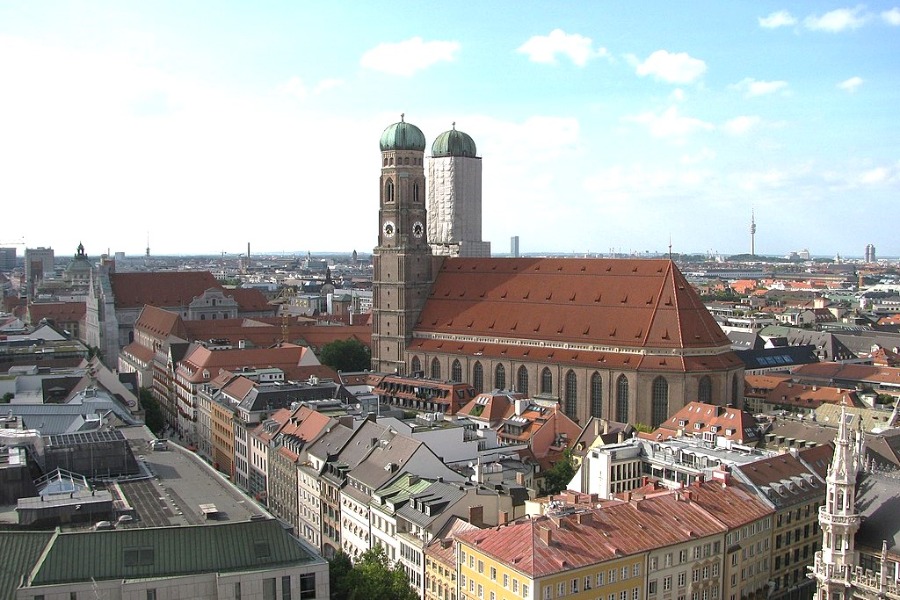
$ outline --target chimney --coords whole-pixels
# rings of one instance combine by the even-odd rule
[[[630,502],[632,496],[632,492],[629,490],[630,491],[626,491],[623,493],[624,501],[626,502]]]
[[[607,419],[603,419],[603,434],[605,435],[609,433],[609,422]]]
[[[353,427],[353,415],[346,415],[339,417],[338,422],[343,425],[349,428]]]
[[[516,475],[516,484],[524,486],[525,484],[525,474],[521,472],[517,472]]]
[[[594,421],[593,434],[596,436],[601,435],[602,425],[599,419],[595,419]]]
[[[498,525],[503,526],[508,524],[509,522],[509,512],[505,511],[499,511]]]
[[[593,521],[593,513],[589,512],[581,512],[576,514],[576,520],[577,524],[582,525],[591,525]]]
[[[484,527],[484,523],[483,516],[484,508],[481,504],[476,506],[470,506],[468,510],[468,519],[469,523],[477,527],[482,528]]]
[[[516,399],[514,401],[515,415],[519,416],[525,411],[529,403],[527,399]]]
[[[622,430],[618,431],[617,440],[618,443],[622,443],[624,440],[624,431]]]
[[[546,546],[550,547],[553,543],[552,537],[552,533],[549,527],[538,527],[539,538]]]

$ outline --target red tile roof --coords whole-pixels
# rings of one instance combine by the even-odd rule
[[[775,405],[788,405],[800,408],[814,409],[824,404],[845,404],[849,406],[859,406],[860,404],[855,390],[825,386],[807,385],[786,381],[780,383],[766,395],[766,402]]]
[[[415,329],[418,333],[453,334],[457,335],[541,339],[555,342],[602,345],[613,347],[674,349],[683,348],[718,348],[730,345],[729,341],[686,280],[670,260],[651,260],[496,258],[488,259],[454,258],[444,261]]]
[[[43,319],[53,320],[58,323],[77,321],[84,319],[86,312],[86,302],[48,302],[46,303],[31,303],[28,307],[29,322],[33,324],[37,324]]]
[[[147,304],[160,307],[170,307],[187,306],[195,298],[201,295],[208,289],[222,290],[225,295],[233,297],[238,303],[240,310],[251,312],[270,309],[264,295],[257,289],[225,289],[217,279],[208,271],[189,271],[185,272],[163,272],[111,273],[109,277],[115,299],[116,308],[137,308]]]
[[[164,339],[170,335],[175,335],[183,339],[187,339],[187,335],[184,323],[181,318],[177,313],[147,304],[143,307],[135,325],[135,330],[142,330],[158,338]]]
[[[333,378],[337,376],[332,369],[318,364],[301,364],[312,353],[308,348],[289,344],[283,344],[278,347],[212,350],[199,345],[179,363],[178,373],[193,383],[199,383],[218,376],[221,370],[230,371],[247,366],[262,368],[272,367],[283,369],[287,378],[293,379],[306,378],[310,375]],[[203,377],[204,369],[209,373],[208,378]]]
[[[742,444],[756,443],[759,439],[759,432],[755,418],[750,413],[734,407],[719,406],[692,401],[679,410],[671,417],[662,423],[654,433],[652,437],[659,435],[663,437],[678,437],[680,433],[687,436],[698,436],[708,432],[714,433],[716,437],[721,437]]]
[[[460,541],[533,578],[537,578],[618,558],[723,532],[727,527],[698,504],[674,494],[665,494],[643,500],[629,501],[607,501],[599,508],[579,511],[561,516],[551,515],[516,521],[509,525],[477,531],[462,532],[457,536]]]

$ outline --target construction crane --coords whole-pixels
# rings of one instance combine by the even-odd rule
[[[0,246],[26,246],[24,237],[14,241],[0,241]]]

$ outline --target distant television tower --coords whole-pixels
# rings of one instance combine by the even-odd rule
[[[750,252],[751,256],[755,256],[755,237],[756,229],[755,218],[755,214],[753,210],[751,210],[750,240],[751,244],[750,248]]]
[[[150,256],[150,248],[149,231],[147,234],[147,235],[146,257],[149,258]]]

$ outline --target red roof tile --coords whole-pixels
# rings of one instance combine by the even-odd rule
[[[58,323],[77,321],[84,319],[86,312],[86,302],[48,302],[46,303],[32,303],[28,305],[28,318],[30,323],[35,324],[39,323],[43,319],[53,320]]]
[[[416,328],[416,332],[473,336],[521,338],[632,348],[720,348],[729,345],[729,341],[686,280],[670,260],[649,260],[493,258],[489,259],[456,258],[444,260]]]

